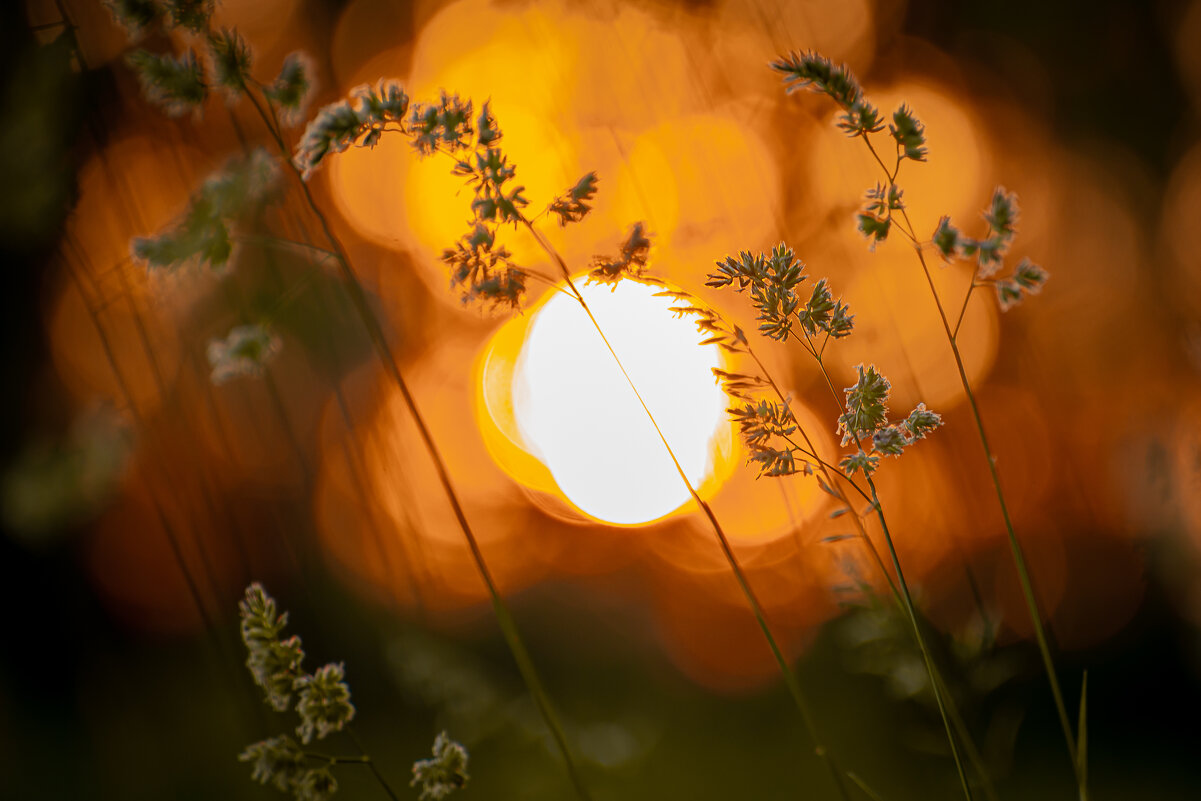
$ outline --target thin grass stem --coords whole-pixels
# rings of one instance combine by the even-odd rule
[[[965,798],[970,801],[973,797],[962,759],[951,726],[943,693],[942,682],[937,678],[931,653],[926,643],[915,610],[910,592],[889,530],[881,507],[877,500],[876,511],[892,563],[895,569],[905,607],[927,670],[931,677],[933,693],[947,733],[948,739]],[[873,498],[877,498],[877,492],[873,481],[869,477],[868,482]]]
[[[396,385],[434,467],[436,475],[468,544],[473,560],[489,594],[500,628],[524,681],[543,717],[559,750],[571,782],[577,794],[587,801],[591,799],[568,746],[565,733],[505,602],[497,588],[432,435],[401,372],[386,336],[367,299],[366,293],[351,265],[345,250],[296,165],[275,121],[252,91],[247,91],[247,95],[300,186],[306,203],[317,220],[332,250],[344,285],[356,312],[363,322],[373,346],[390,377]]]
[[[990,477],[1002,515],[1010,548],[1026,605],[1032,621],[1039,650],[1051,688],[1056,708],[1076,777],[1082,801],[1087,801],[1087,787],[1080,769],[1075,739],[1056,672],[1047,636],[1023,548],[1016,536],[996,467],[996,459],[988,438],[975,395],[971,387],[960,351],[921,248],[914,247],[954,358],[961,383],[969,403],[979,438],[985,453]],[[902,210],[902,217],[912,237],[914,230],[906,211]]]
[[[931,680],[931,685],[966,798],[970,800],[972,796],[956,740],[955,731],[959,733],[974,769],[980,778],[990,799],[996,799],[991,779],[967,726],[947,689],[945,682],[922,633],[915,606],[894,547],[874,481],[869,475],[866,479],[875,511],[890,554],[900,587],[893,587],[894,597],[901,603],[909,618],[915,638]],[[821,357],[817,355],[816,362],[836,405],[840,410],[843,406],[828,370]],[[862,447],[857,436],[856,445]]]
[[[153,489],[147,484],[147,491],[175,562],[184,580],[190,597],[204,626],[207,636],[213,638],[214,646],[219,653],[223,653],[223,649],[215,638],[215,629],[199,588],[188,566],[177,534]],[[71,279],[81,296],[90,319],[97,332],[97,337],[136,427],[140,431],[146,431],[145,421],[133,398],[132,393],[123,372],[120,368],[110,339],[94,310],[79,275],[68,259],[64,257],[63,262]]]
[[[333,251],[305,242],[284,238],[266,235],[254,235],[244,234],[234,236],[233,241],[281,249],[298,249],[316,254],[321,257],[318,264],[330,259],[335,259],[336,255]]]
[[[957,320],[951,335],[952,339],[957,340],[958,334],[964,319],[969,302],[974,290],[978,285],[974,279],[973,279],[964,295],[964,299],[958,314]]]
[[[873,801],[884,801],[883,797],[866,784],[858,775],[853,772],[848,772],[847,776],[859,789]]]
[[[877,503],[850,478],[819,457],[815,461],[823,474],[827,485],[838,492],[836,499],[841,502],[850,510],[860,537],[886,580],[894,596],[898,594],[897,588],[879,553],[867,532],[860,515],[854,512],[854,508],[842,487],[841,483],[833,480],[832,473],[842,478],[866,500],[873,505]],[[762,375],[781,402],[791,413],[790,402],[757,354],[747,345],[746,350],[759,368]],[[812,451],[817,452],[804,428],[798,424],[798,430]]]
[[[656,432],[686,488],[712,527],[724,556],[767,642],[814,746],[815,752],[826,766],[841,797],[846,801],[850,801],[850,795],[841,770],[819,735],[809,702],[797,677],[783,653],[767,621],[763,608],[752,588],[730,544],[726,533],[707,502],[703,500],[688,477],[648,406],[574,281],[564,259],[528,218],[519,215],[519,220],[532,234],[543,249],[557,264],[569,289],[599,335]]]
[[[362,753],[361,762],[367,766],[375,778],[392,801],[399,801],[399,797],[385,777],[381,773],[375,763],[368,754],[361,740],[354,730],[348,727],[345,730],[355,745]]]
[[[1014,530],[997,470],[995,456],[988,439],[976,399],[971,387],[957,342],[957,336],[967,303],[966,297],[955,329],[951,327],[940,296],[935,285],[920,242],[906,210],[902,205],[899,218],[904,222],[898,228],[912,243],[957,367],[958,373],[974,419],[1006,530],[1009,546],[1017,572],[1024,600],[1031,618],[1039,651],[1051,689],[1057,714],[1069,753],[1081,801],[1088,801],[1086,774],[1080,764],[1076,740],[1059,683],[1041,613],[1033,586],[1024,552]],[[866,134],[861,134],[864,143],[892,185],[895,181],[899,168],[889,171]],[[967,294],[971,295],[976,283],[974,278]]]
[[[179,399],[169,392],[168,383],[163,373],[133,286],[124,268],[131,258],[127,256],[107,272],[116,274],[121,296],[125,298],[140,343],[150,366],[155,386],[163,402],[178,407]],[[89,131],[98,148],[98,154],[105,176],[111,184],[125,214],[133,222],[138,216],[128,201],[130,193],[120,191],[121,181],[105,150],[105,138],[99,125],[94,120],[89,123]],[[217,574],[203,537],[197,534],[196,546],[209,588],[216,601],[223,596],[217,580]],[[198,481],[202,501],[215,521],[218,516],[218,504],[208,474],[200,470]],[[240,539],[238,521],[228,512],[225,516],[233,531],[234,540]],[[74,41],[75,29],[68,19],[66,29]],[[76,53],[82,65],[83,57],[75,41]],[[77,251],[86,265],[87,259],[80,247]],[[118,298],[112,298],[108,303],[115,303]],[[168,476],[165,465],[162,473]]]
[[[324,273],[323,265],[337,256],[333,251],[314,245],[308,229],[299,216],[282,217],[282,222],[293,221],[302,239],[265,235],[237,235],[234,240],[271,249],[294,250],[318,256],[314,264],[280,294],[263,316],[269,323],[308,287],[313,277]],[[340,438],[351,479],[367,521],[378,556],[385,568],[391,585],[395,571],[362,477],[365,470],[360,452],[353,437],[355,427],[340,380],[335,376],[329,381],[345,430],[345,436]],[[397,538],[405,578],[419,616],[424,616],[425,609],[404,538]],[[229,107],[228,112],[230,123],[245,155],[250,156],[251,147],[233,109]],[[268,267],[281,287],[285,283],[273,258],[269,252],[264,254]],[[335,349],[333,331],[324,326],[325,337],[331,352]],[[318,293],[323,307],[328,313],[329,305],[324,293]],[[272,107],[273,119],[279,127]]]
[[[306,751],[302,754],[307,758],[320,761],[327,762],[332,765],[337,764],[355,764],[366,765],[371,761],[369,757],[365,755],[357,756],[342,756],[326,754],[318,752]]]

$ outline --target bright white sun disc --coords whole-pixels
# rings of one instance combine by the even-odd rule
[[[661,518],[689,501],[689,493],[648,417],[591,321],[573,298],[558,292],[534,316],[513,376],[514,412],[518,429],[527,446],[546,465],[567,499],[587,515],[616,524],[639,524]],[[699,346],[695,325],[688,319],[677,319],[669,310],[673,300],[655,295],[659,288],[624,280],[614,288],[576,283],[693,485],[698,487],[713,469],[715,436],[728,424],[725,417],[726,399],[710,370],[723,364],[717,346]]]

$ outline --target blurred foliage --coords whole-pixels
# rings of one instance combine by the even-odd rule
[[[60,32],[45,46],[28,41],[17,46],[16,65],[5,71],[0,93],[0,184],[0,239],[9,247],[16,245],[32,249],[53,234],[67,208],[74,178],[74,163],[65,155],[72,145],[81,107],[81,83],[74,58],[72,37],[66,32]]]
[[[36,546],[86,521],[109,501],[120,480],[130,447],[130,433],[121,417],[112,408],[98,408],[82,415],[59,441],[44,439],[30,442],[0,478],[0,520],[27,545]]]

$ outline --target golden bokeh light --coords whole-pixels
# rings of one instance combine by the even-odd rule
[[[182,214],[197,180],[206,169],[218,165],[189,145],[163,142],[147,136],[131,136],[118,139],[82,167],[79,180],[79,202],[68,223],[70,238],[81,252],[77,255],[91,277],[117,279],[116,268],[123,267],[134,291],[142,297],[154,296],[157,303],[164,301],[162,287],[149,285],[145,269],[130,264],[130,237],[151,235]]]
[[[265,73],[278,70],[287,54],[306,46],[313,37],[316,28],[312,15],[305,13],[302,5],[294,0],[222,0],[215,6],[213,23],[215,28],[236,28],[246,41],[254,42],[256,66]]]
[[[408,169],[401,173],[404,189],[403,205],[405,226],[414,238],[419,261],[435,257],[461,237],[470,228],[472,194],[462,179],[451,174],[453,162],[444,155],[418,160],[406,141]],[[524,106],[493,102],[491,108],[504,132],[504,153],[517,168],[514,184],[524,186],[535,215],[556,196],[572,185],[578,177],[567,167],[575,162],[572,150],[564,139],[551,128],[542,123],[534,110]],[[510,228],[500,236],[518,264],[528,265],[546,260],[531,237],[515,234]],[[448,271],[438,263],[438,295],[444,297]],[[483,102],[483,95],[463,91],[463,96],[474,97],[477,109]],[[436,89],[419,97],[437,97]]]
[[[713,49],[714,60],[723,82],[734,85],[738,94],[755,93],[775,101],[779,96],[777,78],[766,69],[723,70],[723,65],[736,64],[764,65],[764,54],[777,54],[796,49],[813,49],[824,54],[836,63],[846,63],[859,74],[865,74],[874,59],[879,20],[866,0],[851,0],[834,4],[811,0],[773,0],[767,3],[756,0],[720,0],[707,18],[712,37],[705,43]]]
[[[158,142],[146,137],[121,138],[86,163],[80,172],[78,205],[67,223],[65,255],[74,263],[64,275],[48,316],[52,358],[63,382],[81,398],[89,398],[98,392],[126,403],[126,393],[141,410],[158,404],[162,390],[178,370],[181,357],[176,329],[169,319],[192,301],[191,293],[175,291],[176,280],[148,274],[146,268],[130,258],[130,226],[135,235],[147,235],[167,224],[184,209],[201,157],[190,147]],[[189,274],[189,283],[204,280]],[[103,338],[96,327],[97,321],[104,330]]]
[[[896,246],[876,253],[869,269],[858,273],[845,290],[844,298],[856,315],[856,334],[835,345],[841,375],[848,384],[854,381],[853,365],[874,363],[892,384],[892,402],[897,414],[906,413],[919,402],[946,411],[965,399],[960,379],[940,318],[924,276],[909,247]],[[996,357],[999,335],[999,314],[991,287],[984,287],[974,292],[960,327],[959,346],[969,380],[975,385],[986,375]],[[932,278],[941,298],[953,329],[971,274],[960,265],[945,266],[934,253],[926,256]]]
[[[381,383],[366,390],[372,406],[356,424],[360,432],[349,442],[344,414],[335,400],[330,402],[325,415],[322,462],[315,507],[324,546],[340,564],[401,603],[410,604],[418,597],[426,608],[462,608],[484,600],[488,596],[420,434],[394,385]],[[522,588],[543,575],[549,566],[539,554],[550,534],[530,522],[536,515],[507,476],[490,459],[471,411],[470,374],[474,349],[461,339],[450,338],[436,349],[440,360],[428,362],[406,376],[434,440],[497,583],[505,592]]]
[[[146,308],[139,299],[117,295],[105,304],[85,283],[82,293],[79,284],[69,283],[62,288],[50,314],[51,353],[58,373],[66,387],[83,402],[99,393],[115,399],[122,407],[131,402],[142,413],[162,403],[163,382],[171,380],[178,369],[180,356],[176,330]]]
[[[671,120],[639,134],[623,152],[625,158],[616,176],[616,186],[605,213],[617,221],[646,220],[655,236],[659,272],[679,282],[696,281],[708,270],[717,254],[741,247],[766,245],[775,231],[779,198],[779,181],[775,162],[757,133],[733,118],[734,108],[720,113],[694,114]]]
[[[442,90],[472,100],[477,111],[487,101],[504,134],[503,147],[510,164],[517,165],[516,185],[522,185],[533,209],[540,210],[579,178],[574,148],[553,120],[565,122],[552,106],[562,94],[561,74],[570,62],[568,47],[582,43],[545,34],[551,23],[535,8],[523,13],[506,12],[469,0],[446,7],[425,25],[409,60],[397,49],[372,59],[355,72],[351,86],[380,79],[380,65],[396,65],[412,60],[408,75],[393,72],[383,77],[400,79],[414,102],[432,102]],[[458,308],[457,298],[446,290],[450,274],[437,257],[465,233],[472,218],[471,193],[452,172],[453,162],[442,154],[420,159],[404,136],[386,135],[373,150],[351,150],[332,162],[328,177],[338,209],[362,236],[387,247],[409,250],[431,296]],[[530,265],[543,257],[531,237],[508,230],[501,239],[519,263]],[[524,54],[521,60],[511,58],[513,51]]]
[[[333,200],[338,210],[360,236],[381,245],[398,248],[403,246],[404,182],[415,157],[409,144],[400,136],[386,136],[372,149],[351,149],[330,163],[327,174]]]
[[[415,16],[412,4],[400,4],[387,0],[351,0],[343,4],[330,40],[329,57],[335,85],[349,87],[365,82],[373,82],[381,77],[398,77],[407,73],[412,50]]]
[[[353,74],[352,84],[376,80],[386,66],[416,101],[430,100],[443,90],[473,99],[477,109],[487,100],[504,134],[503,147],[530,202],[529,216],[537,218],[549,202],[589,170],[599,173],[601,190],[592,215],[569,236],[549,225],[544,233],[571,263],[584,262],[636,219],[648,222],[654,235],[662,272],[678,280],[695,279],[716,251],[769,240],[778,217],[779,192],[776,165],[761,137],[746,121],[747,107],[704,104],[679,35],[667,32],[646,12],[618,3],[611,14],[547,3],[519,9],[466,0],[442,8],[424,26],[408,57],[399,45],[367,62]],[[445,157],[419,159],[402,136],[386,137],[374,149],[342,153],[326,173],[340,212],[360,234],[385,247],[409,250],[433,297],[457,306],[438,255],[463,234],[471,217],[471,194]],[[535,266],[547,260],[534,240],[523,231],[505,231],[501,239],[519,264]],[[628,49],[630,57],[617,62],[590,55],[602,36]],[[408,63],[407,76],[395,72]]]
[[[695,528],[689,538],[698,557],[713,557],[712,568],[704,571],[679,570],[676,564],[664,562],[653,578],[653,601],[665,650],[681,671],[702,685],[727,692],[760,687],[775,681],[778,673],[767,644],[711,532]],[[808,632],[835,611],[827,559],[831,546],[815,543],[799,551],[791,540],[785,539],[773,542],[739,546],[736,554],[785,654],[798,655]]]
[[[762,543],[784,538],[809,537],[814,531],[817,518],[830,509],[830,497],[823,492],[811,476],[759,477],[755,466],[747,463],[749,453],[739,440],[733,459],[737,465],[710,503],[732,541],[740,543]],[[835,453],[832,418],[824,419],[795,397],[789,395],[791,412],[819,455],[827,461],[835,460]],[[680,554],[676,563],[687,569],[697,569],[700,564],[693,563],[688,554]]]
[[[534,315],[528,314],[514,318],[497,330],[481,353],[476,366],[476,394],[475,413],[488,453],[501,469],[523,486],[539,494],[556,494],[558,488],[547,466],[532,453],[517,424],[513,387],[515,372],[522,355],[522,348]]]
[[[699,64],[689,50],[688,26],[663,25],[662,17],[629,3],[613,3],[606,9],[599,5],[589,10],[582,4],[573,5],[574,13],[558,20],[559,35],[571,43],[573,54],[570,71],[563,71],[563,94],[556,98],[556,106],[581,125],[622,130],[639,130],[688,113],[703,106],[706,99],[699,78],[708,65]]]
[[[1201,205],[1201,144],[1197,144],[1185,153],[1174,166],[1166,193],[1160,224],[1160,236],[1173,280],[1173,294],[1178,303],[1184,303],[1194,315],[1201,311],[1201,255],[1195,245],[1196,211]],[[1201,10],[1201,2],[1196,7]]]
[[[988,120],[989,151],[992,167],[990,182],[1003,184],[1006,189],[1017,194],[1020,213],[1018,224],[1018,245],[1025,252],[1032,254],[1045,252],[1046,244],[1054,238],[1054,222],[1061,198],[1061,188],[1067,180],[1064,175],[1064,156],[1044,121],[1026,108],[1014,102],[993,101],[977,104],[976,113],[979,118]],[[973,226],[983,225],[981,218],[977,216],[969,220]],[[979,206],[982,210],[988,198],[980,198]]]

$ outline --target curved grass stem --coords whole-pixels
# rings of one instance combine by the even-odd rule
[[[1039,651],[1050,686],[1054,702],[1073,768],[1081,801],[1088,799],[1086,770],[1078,757],[1077,741],[1070,722],[1065,701],[1058,679],[1041,613],[1023,550],[1012,525],[1005,496],[996,467],[996,460],[988,438],[980,411],[966,371],[958,345],[957,337],[975,281],[970,285],[956,325],[952,328],[923,252],[922,244],[904,206],[899,209],[901,224],[897,227],[913,246],[954,358],[962,387],[968,400],[979,438],[985,454],[991,480],[1003,518],[1009,545],[1024,599],[1032,622]],[[899,167],[890,172],[866,134],[860,134],[870,153],[888,179],[890,186],[895,183]]]
[[[815,754],[823,761],[843,801],[850,801],[850,794],[843,773],[818,732],[810,703],[795,673],[781,649],[767,621],[764,611],[731,546],[726,533],[709,505],[700,495],[686,473],[648,406],[574,281],[564,259],[528,218],[521,216],[520,221],[534,237],[540,246],[557,264],[570,291],[595,328],[654,429],[691,497],[701,510],[713,530],[723,554],[767,642],[814,746]]]
[[[898,590],[878,551],[870,537],[859,514],[854,513],[854,508],[843,487],[841,482],[835,481],[834,476],[842,478],[866,500],[874,505],[875,501],[847,476],[818,456],[815,446],[805,429],[798,424],[797,428],[807,445],[810,452],[814,454],[816,463],[827,485],[835,493],[834,497],[852,511],[851,517],[866,548],[884,577],[893,595],[897,596]],[[792,414],[790,402],[757,354],[748,345],[745,350],[759,368],[761,374],[784,407]]]
[[[1030,615],[1038,647],[1048,679],[1076,778],[1081,801],[1088,801],[1086,777],[1077,755],[1077,745],[1056,671],[1041,613],[1023,549],[1015,533],[996,466],[996,459],[988,438],[976,398],[967,375],[962,356],[921,247],[917,242],[915,231],[906,211],[902,209],[901,213],[908,236],[913,241],[916,254],[953,356],[961,383],[970,407],[980,441],[985,454],[990,477],[1005,526],[1010,550],[1016,569],[1024,600]]]
[[[399,801],[399,797],[377,767],[374,760],[368,755],[362,742],[353,729],[347,728],[346,732],[362,754],[358,759],[352,758],[341,760],[349,762],[358,762],[367,766],[370,771],[392,801]]]
[[[179,535],[171,521],[153,485],[148,483],[146,487],[147,494],[161,528],[170,548],[174,562],[184,580],[188,594],[200,618],[205,633],[218,657],[228,662],[230,658],[217,635],[218,631],[204,601],[200,588],[188,565]],[[101,322],[92,300],[77,272],[65,256],[63,262],[71,280],[80,296],[91,323],[94,327],[106,360],[138,433],[143,434],[147,429],[147,424],[136,402],[125,375],[119,365],[111,338]],[[162,470],[162,465],[155,465],[156,469]]]
[[[979,778],[990,801],[995,801],[996,795],[990,774],[965,722],[949,692],[938,666],[926,644],[915,611],[915,607],[895,552],[874,481],[869,477],[867,482],[872,500],[872,506],[878,517],[900,584],[900,588],[890,582],[895,600],[905,609],[910,621],[916,641],[930,676],[932,689],[943,721],[965,794],[970,799],[970,785],[966,778],[958,751],[955,734],[957,732],[967,756]],[[822,359],[818,356],[817,361],[821,373],[836,405],[841,408],[841,403],[829,372]]]
[[[486,587],[503,636],[522,677],[556,744],[573,787],[580,798],[589,801],[591,797],[583,781],[569,746],[562,726],[530,657],[511,614],[496,585],[451,480],[443,458],[403,376],[381,325],[367,299],[366,292],[351,265],[345,249],[293,160],[275,118],[251,90],[247,95],[300,186],[306,204],[318,222],[333,254],[342,282],[382,364],[399,391],[434,467],[436,475],[466,540],[475,565]]]
[[[880,504],[874,483],[869,477],[868,485],[876,505],[876,511],[892,563],[898,579],[905,608],[930,679],[935,700],[942,718],[964,795],[967,801],[971,801],[973,796],[949,717],[943,684],[934,665],[933,659],[924,637],[898,556]]]
[[[911,596],[884,515],[883,508],[873,481],[868,477],[871,507],[877,515],[899,585],[894,584],[858,515],[853,515],[862,537],[888,582],[894,596],[906,611],[918,646],[931,681],[931,685],[942,720],[966,801],[973,799],[953,727],[966,742],[971,742],[970,733],[946,691],[945,685],[920,628]],[[818,349],[810,342],[806,340],[800,342],[815,359],[837,406],[841,407],[835,388]],[[763,363],[748,346],[747,351],[759,367],[762,375],[787,409],[790,403]],[[974,744],[969,751],[974,767],[987,789],[990,799],[994,797],[989,776]],[[818,468],[824,473],[828,486],[842,488],[832,479],[824,462],[819,459]],[[803,427],[797,427],[812,451],[813,446]],[[861,494],[866,494],[848,477],[844,478]],[[850,502],[843,493],[840,499],[850,509]]]

